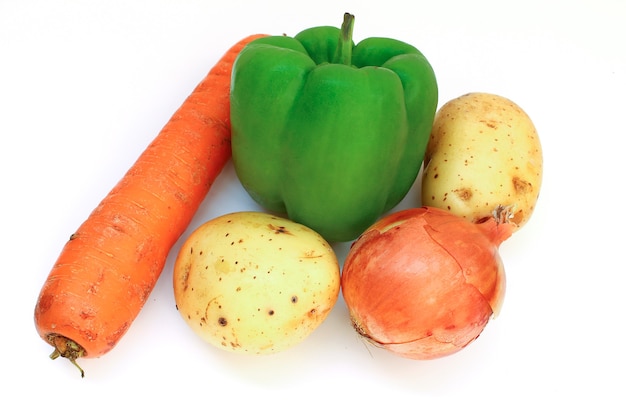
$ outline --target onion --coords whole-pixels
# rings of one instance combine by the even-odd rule
[[[501,307],[505,291],[505,272],[498,250],[500,244],[511,236],[516,226],[508,221],[508,210],[499,207],[493,216],[474,223],[440,209],[421,207],[396,212],[381,219],[369,228],[352,244],[344,263],[341,280],[343,296],[355,330],[374,344],[400,356],[413,359],[432,359],[446,356],[461,350],[479,336],[492,316],[497,315]]]

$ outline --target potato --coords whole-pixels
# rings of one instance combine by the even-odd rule
[[[228,351],[262,354],[282,351],[301,342],[323,322],[337,301],[339,292],[340,270],[337,258],[332,248],[318,233],[307,227],[289,220],[261,212],[236,212],[212,219],[193,231],[183,244],[174,265],[174,292],[177,308],[184,319],[196,334],[211,344]]]
[[[426,151],[422,181],[422,204],[447,210],[474,223],[492,215],[499,206],[508,208],[509,220],[517,225],[517,230],[527,223],[533,212],[538,198],[542,180],[543,159],[541,145],[536,129],[528,115],[515,103],[504,97],[487,93],[470,93],[451,100],[442,106],[436,114],[430,140]]]

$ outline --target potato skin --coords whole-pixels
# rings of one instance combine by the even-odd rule
[[[504,97],[488,93],[475,92],[458,97],[444,104],[436,114],[430,140],[426,151],[422,181],[422,204],[443,209],[474,222],[489,217],[498,206],[510,207],[511,221],[518,226],[517,230],[527,223],[535,208],[542,182],[543,158],[539,136],[529,116],[515,103]]]
[[[196,334],[211,344],[228,351],[261,354],[279,352],[298,344],[322,323],[336,303],[340,284],[340,268],[332,247],[318,234],[307,227],[283,218],[260,212],[235,212],[209,220],[194,231],[183,244],[174,265],[174,292],[177,308],[183,318]]]

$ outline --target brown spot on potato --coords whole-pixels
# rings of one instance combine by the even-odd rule
[[[277,226],[273,224],[268,224],[268,228],[274,232],[276,234],[285,234],[292,235],[292,233],[284,226]]]
[[[532,185],[530,182],[526,181],[519,177],[516,176],[512,178],[513,186],[517,194],[524,194],[528,193],[532,191]]]
[[[183,292],[187,291],[190,273],[191,265],[187,262],[183,267],[183,271],[182,271],[180,279],[182,283],[182,288]]]
[[[467,201],[471,199],[473,195],[472,190],[468,188],[463,188],[455,190],[454,191],[454,192],[460,200],[465,201]]]
[[[491,129],[498,129],[498,123],[497,121],[489,120],[481,120],[478,122],[482,123]]]

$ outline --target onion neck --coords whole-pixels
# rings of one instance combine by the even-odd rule
[[[492,213],[492,216],[487,218],[480,222],[476,223],[484,232],[495,246],[498,247],[514,233],[518,227],[515,223],[511,222],[513,210],[513,206],[503,206],[499,205]]]

